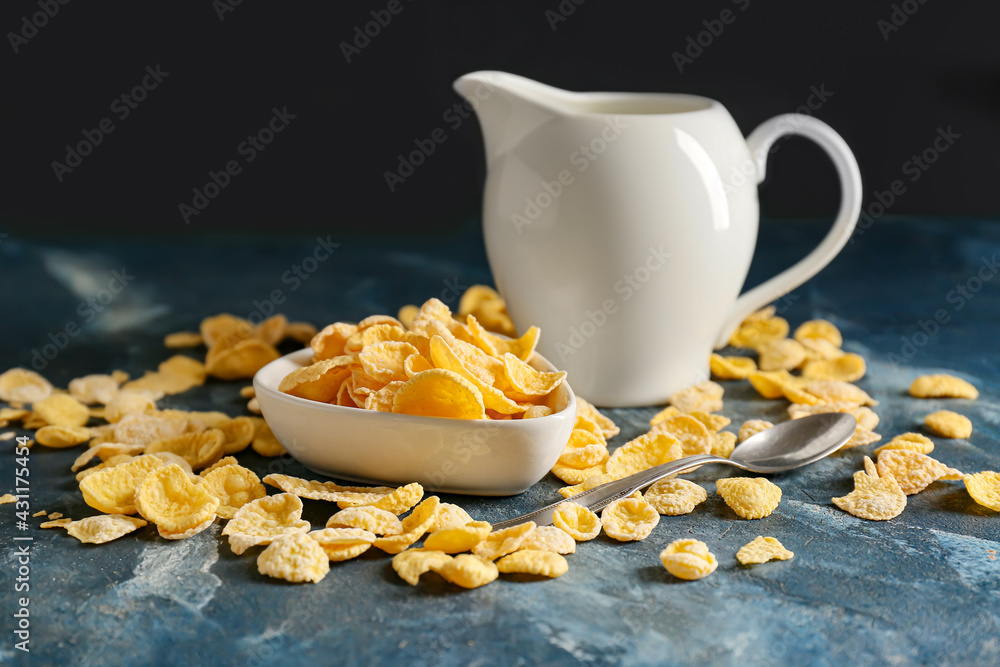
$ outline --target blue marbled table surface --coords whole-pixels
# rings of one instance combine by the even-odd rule
[[[973,503],[960,482],[938,482],[910,500],[903,514],[890,522],[867,522],[843,513],[829,502],[852,489],[851,476],[874,445],[840,453],[799,471],[773,476],[785,495],[774,515],[760,521],[739,520],[714,493],[714,478],[731,473],[709,465],[690,476],[709,490],[709,499],[688,516],[665,517],[645,542],[619,543],[604,536],[579,546],[566,575],[554,581],[501,580],[476,591],[460,590],[431,574],[413,589],[395,576],[387,557],[374,548],[356,560],[335,565],[319,585],[289,585],[257,574],[254,550],[235,557],[215,525],[190,540],[160,540],[152,526],[104,546],[82,545],[60,530],[16,530],[13,505],[0,506],[2,628],[0,662],[19,662],[27,656],[13,649],[16,561],[13,535],[32,535],[30,568],[31,662],[38,664],[446,664],[506,665],[557,662],[652,664],[1000,664],[1000,559],[990,560],[988,550],[1000,551],[1000,515]],[[490,279],[477,223],[469,222],[443,235],[402,238],[321,235],[338,246],[325,262],[303,262],[319,244],[315,236],[273,238],[178,235],[168,237],[32,239],[11,235],[1,239],[3,315],[0,367],[30,366],[36,354],[58,351],[42,372],[59,387],[78,375],[123,369],[137,376],[168,356],[161,337],[170,331],[195,329],[203,316],[228,311],[245,317],[280,295],[279,313],[320,324],[384,313],[435,295],[454,305],[463,287]],[[970,440],[937,440],[934,457],[965,472],[1000,468],[1000,384],[998,378],[1000,319],[1000,220],[884,218],[859,235],[825,271],[777,304],[792,326],[815,317],[829,318],[844,332],[845,348],[867,357],[869,373],[859,384],[877,399],[883,437],[921,428],[923,415],[946,406],[970,416],[976,429]],[[85,505],[68,466],[80,451],[33,448],[31,455],[31,508],[80,518],[96,513]],[[805,254],[824,231],[816,222],[765,223],[749,282],[758,282]],[[704,540],[721,561],[717,572],[700,582],[679,582],[664,571],[658,552],[679,536]],[[444,496],[484,520],[497,521],[556,499],[559,482],[549,477],[518,497],[493,499]],[[982,391],[979,400],[917,400],[905,395],[911,380],[921,373],[946,370],[968,378]],[[160,402],[162,406],[244,413],[238,383],[214,382]],[[784,419],[786,402],[761,400],[746,382],[726,383],[725,413],[737,425],[748,418]],[[776,536],[796,554],[793,560],[742,568],[734,559],[736,550],[759,534]],[[645,432],[652,408],[608,411],[623,429],[612,446]],[[257,472],[315,476],[289,458],[267,460],[247,450],[240,461]],[[0,493],[13,490],[13,446],[10,441],[0,467]],[[89,299],[107,287],[114,268],[129,285],[108,302]],[[333,510],[326,503],[307,500],[303,517],[321,526]],[[77,335],[61,337],[71,322],[82,328]],[[935,328],[929,324],[941,310],[948,320]]]

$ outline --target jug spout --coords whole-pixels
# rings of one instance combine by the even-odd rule
[[[478,116],[484,137],[488,163],[505,153],[528,135],[555,118],[572,113],[577,94],[542,84],[520,76],[498,71],[479,71],[464,75],[454,82],[454,89],[464,97]]]

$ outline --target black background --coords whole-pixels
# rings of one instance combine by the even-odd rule
[[[507,70],[567,89],[686,92],[720,99],[746,133],[768,117],[802,106],[815,86],[833,93],[815,115],[837,129],[854,149],[862,170],[867,205],[896,178],[908,185],[889,213],[996,215],[996,155],[1000,154],[1000,3],[965,0],[807,2],[803,1],[717,0],[696,3],[587,0],[578,5],[558,0],[531,2],[399,0],[403,9],[348,63],[341,49],[389,0],[310,3],[246,0],[219,15],[225,0],[176,3],[70,1],[14,53],[9,34],[23,31],[22,18],[39,12],[39,0],[5,0],[0,19],[4,90],[0,120],[4,150],[0,225],[36,233],[122,229],[157,232],[319,229],[348,232],[445,229],[478,214],[485,168],[478,123],[472,118],[454,130],[441,117],[458,99],[450,84],[459,74],[480,69]],[[829,216],[835,211],[839,193],[832,167],[816,146],[791,138],[768,167],[769,181],[761,191],[763,212],[772,216]],[[287,109],[296,119],[188,225],[177,208],[237,154],[239,142],[266,125],[274,107]],[[383,176],[413,144],[441,126],[448,137],[415,173],[391,193]],[[51,164],[108,116],[117,128],[59,183]],[[123,121],[111,111],[112,101],[142,81],[145,66],[158,66],[170,75]],[[901,165],[931,145],[939,128],[950,128],[962,137],[913,183]],[[736,18],[679,72],[675,57],[727,8]],[[901,27],[885,34],[895,12]]]

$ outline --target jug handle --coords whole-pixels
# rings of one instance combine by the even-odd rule
[[[844,140],[827,124],[810,116],[799,114],[784,114],[770,119],[759,126],[746,138],[756,169],[758,184],[765,178],[767,154],[776,139],[787,134],[797,134],[815,141],[832,159],[841,183],[841,200],[839,210],[832,227],[820,244],[805,257],[791,267],[743,294],[737,299],[716,343],[716,348],[724,347],[735,329],[747,316],[802,284],[821,270],[837,255],[850,238],[858,220],[862,203],[862,187],[859,169],[855,157]]]

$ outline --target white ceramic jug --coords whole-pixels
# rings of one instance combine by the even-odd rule
[[[689,95],[567,92],[507,73],[484,71],[461,76],[454,88],[475,107],[484,135],[488,171],[484,199],[484,232],[489,262],[497,284],[519,331],[534,323],[542,329],[539,351],[568,374],[575,391],[598,406],[629,407],[663,403],[675,391],[708,377],[708,360],[713,347],[722,347],[742,318],[805,282],[831,261],[848,240],[860,213],[862,193],[858,166],[846,143],[829,126],[809,116],[792,114],[771,118],[744,139],[726,109],[717,101]],[[796,265],[740,296],[754,250],[759,220],[757,185],[764,177],[768,149],[783,134],[799,134],[815,140],[832,158],[841,181],[842,201],[833,227],[820,245]]]

